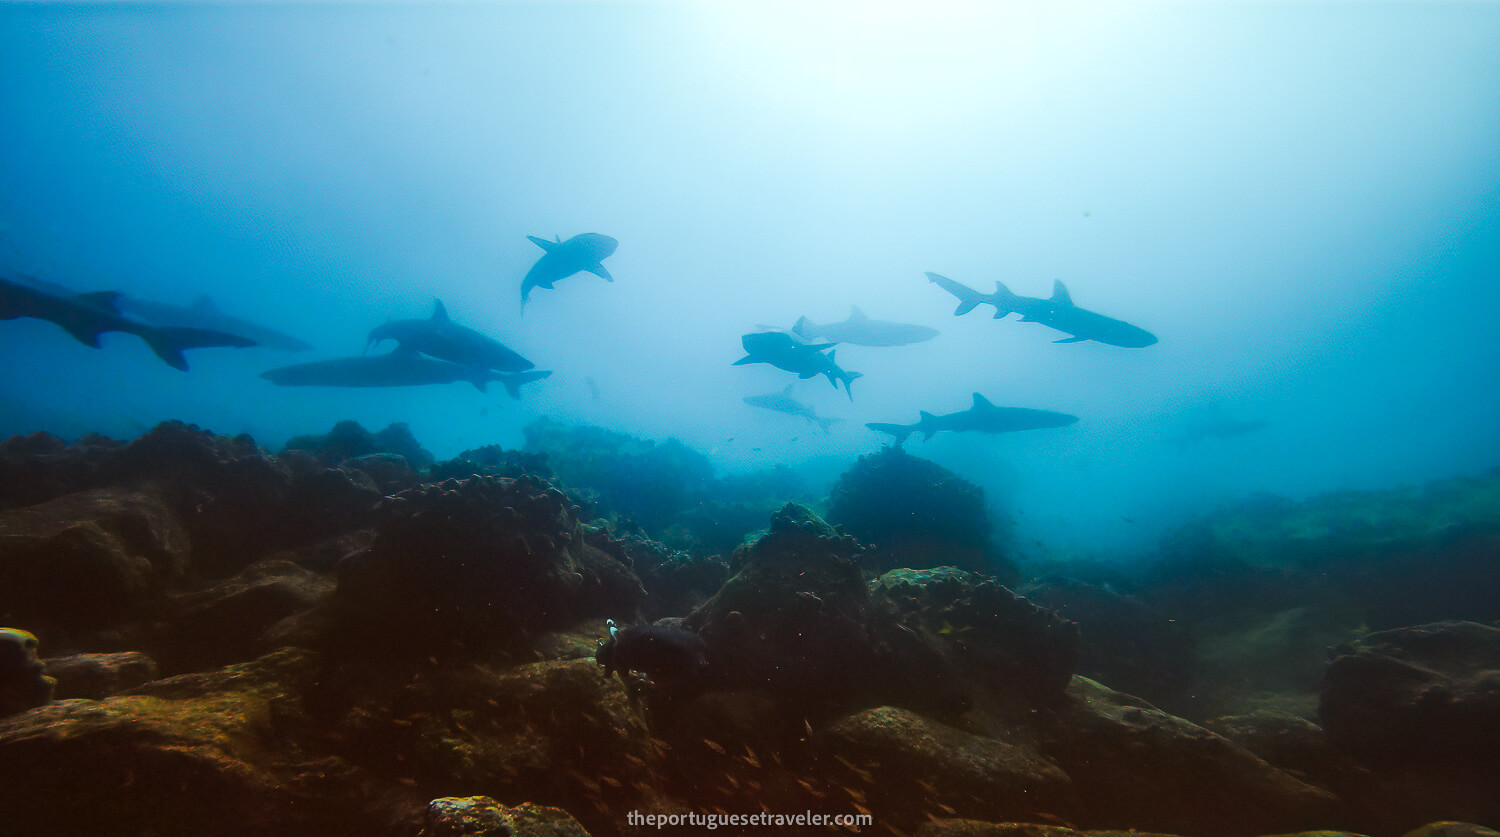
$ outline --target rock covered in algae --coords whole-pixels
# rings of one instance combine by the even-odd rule
[[[1479,759],[1492,764],[1495,752],[1500,752],[1500,629],[1472,622],[1444,622],[1373,633],[1341,647],[1326,672],[1318,713],[1331,740],[1343,749],[1363,756],[1445,762]]]
[[[385,499],[379,507],[375,538],[367,549],[348,558],[338,568],[338,587],[331,602],[345,638],[374,652],[364,638],[372,632],[385,635],[383,651],[424,656],[461,649],[469,652],[515,645],[532,633],[558,628],[591,616],[632,617],[645,593],[631,569],[589,543],[583,528],[562,493],[534,477],[511,479],[477,477],[420,486]],[[403,626],[399,634],[391,637],[392,624]]]
[[[30,632],[12,628],[0,628],[0,718],[47,704],[53,697],[56,680],[44,673],[44,666],[37,655],[39,640]]]
[[[934,639],[900,624],[896,613],[871,598],[857,559],[858,545],[802,506],[790,503],[774,515],[769,532],[753,545],[736,553],[734,562],[740,569],[711,598],[686,618],[686,627],[698,631],[709,645],[719,679],[727,686],[766,690],[791,706],[827,708],[892,704],[941,711],[958,711],[968,700]]]
[[[420,837],[589,837],[588,832],[567,812],[557,808],[527,804],[506,807],[490,797],[446,797],[433,800],[427,808],[424,825]]]
[[[983,490],[935,463],[911,455],[898,448],[890,447],[863,457],[835,484],[829,499],[828,520],[869,546],[864,559],[876,573],[897,567],[922,568],[947,565],[994,575],[1005,581],[1015,581],[1016,571],[1003,557],[995,542],[996,528],[987,508]]]

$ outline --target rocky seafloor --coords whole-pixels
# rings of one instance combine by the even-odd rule
[[[1165,540],[1156,559],[1136,566],[1027,562],[1012,556],[977,487],[894,448],[862,459],[826,498],[810,496],[787,472],[721,479],[688,449],[546,422],[529,428],[526,450],[484,448],[438,463],[399,425],[374,434],[347,423],[272,454],[254,443],[168,422],[129,443],[95,436],[68,443],[42,433],[0,442],[0,689],[0,835],[629,835],[659,830],[645,815],[693,817],[671,833],[706,832],[709,815],[868,815],[858,833],[942,835],[1263,834],[1496,835],[1500,802],[1500,472],[1403,491],[1340,494],[1301,503],[1262,499],[1194,521]],[[854,828],[791,825],[779,833],[851,833]],[[716,833],[765,833],[767,828],[721,824]],[[606,670],[594,657],[615,625]]]

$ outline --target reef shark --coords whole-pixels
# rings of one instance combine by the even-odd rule
[[[546,251],[530,269],[524,278],[521,287],[521,302],[523,309],[532,288],[537,287],[552,289],[555,282],[581,272],[592,273],[610,282],[615,281],[601,261],[616,251],[618,243],[614,238],[596,233],[585,233],[574,236],[565,242],[558,235],[556,243],[532,235],[527,238]]]
[[[80,342],[93,348],[100,348],[99,335],[108,332],[123,332],[141,337],[158,357],[174,368],[185,371],[189,368],[183,353],[186,349],[213,347],[244,347],[256,345],[255,341],[246,337],[210,329],[158,326],[125,316],[119,309],[120,292],[108,291],[80,294],[42,280],[18,276],[14,279],[0,278],[0,320],[28,317],[49,321],[61,327]]]
[[[819,325],[803,317],[798,319],[792,330],[807,341],[821,340],[867,346],[899,346],[928,340],[940,334],[937,330],[924,326],[868,318],[857,306],[851,306],[851,315],[844,321]]]
[[[280,367],[263,372],[260,376],[279,386],[370,387],[393,387],[431,385],[467,381],[483,392],[491,381],[500,381],[512,397],[519,399],[521,385],[550,376],[551,371],[532,371],[507,373],[425,357],[415,349],[402,345],[385,354],[332,359]]]
[[[781,369],[795,373],[801,378],[806,379],[821,374],[826,375],[835,389],[842,380],[846,392],[852,401],[850,385],[855,378],[861,377],[862,373],[845,371],[836,364],[833,351],[826,354],[821,350],[832,347],[834,343],[814,344],[806,343],[793,334],[780,331],[766,331],[742,335],[742,345],[748,354],[731,365],[743,365],[753,363],[767,363]]]
[[[1075,423],[1079,419],[1072,415],[1044,410],[1008,407],[997,407],[978,393],[973,393],[973,406],[967,410],[943,415],[937,415],[921,410],[918,423],[906,425],[881,423],[867,423],[868,428],[895,436],[895,446],[901,446],[912,432],[922,432],[924,442],[940,431],[995,433],[1062,427]]]
[[[199,296],[190,307],[141,299],[122,294],[118,299],[118,310],[157,326],[201,328],[241,336],[255,341],[256,346],[277,350],[302,351],[312,349],[311,345],[286,333],[223,313],[207,296]]]
[[[927,272],[928,279],[961,300],[954,315],[965,314],[981,303],[995,305],[995,318],[1001,318],[1012,312],[1020,312],[1022,321],[1039,323],[1071,335],[1053,342],[1067,343],[1091,340],[1127,348],[1143,348],[1159,342],[1153,334],[1136,326],[1075,306],[1062,282],[1055,279],[1053,296],[1049,299],[1031,298],[1015,294],[997,280],[995,293],[986,295],[938,274]]]
[[[801,417],[815,424],[825,433],[833,423],[842,420],[835,418],[826,418],[818,416],[813,408],[797,400],[791,395],[792,385],[788,384],[782,391],[760,395],[747,396],[742,399],[748,405]]]
[[[434,312],[429,318],[392,321],[373,329],[368,336],[367,349],[387,340],[396,340],[403,347],[410,348],[436,359],[447,361],[466,367],[507,372],[519,372],[534,368],[534,363],[497,341],[474,330],[452,322],[441,300],[434,300]]]

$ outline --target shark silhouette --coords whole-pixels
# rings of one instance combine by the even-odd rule
[[[1050,411],[1024,408],[997,407],[978,393],[973,393],[973,405],[968,410],[942,415],[937,415],[921,410],[918,423],[906,425],[882,423],[867,423],[868,428],[895,436],[895,445],[900,447],[911,433],[921,432],[924,442],[940,431],[995,433],[1062,427],[1078,422],[1077,416]]]
[[[841,420],[836,418],[826,418],[818,416],[812,407],[794,398],[791,394],[793,384],[789,384],[782,391],[760,395],[747,396],[742,399],[748,405],[801,417],[815,424],[826,434],[833,423]]]
[[[868,318],[857,306],[852,306],[850,316],[843,321],[819,325],[810,321],[805,317],[799,318],[792,330],[808,341],[820,340],[866,346],[899,346],[928,340],[940,334],[937,330],[924,326]]]
[[[262,372],[261,377],[281,386],[362,387],[394,387],[432,385],[468,381],[481,391],[487,391],[487,384],[493,381],[501,382],[513,398],[519,398],[521,385],[550,376],[551,371],[531,371],[507,373],[425,357],[414,348],[399,346],[390,352],[381,355],[338,358],[280,367]]]
[[[269,349],[291,351],[304,351],[313,348],[310,344],[286,333],[224,313],[207,295],[197,297],[189,307],[142,299],[128,295],[122,295],[117,299],[119,311],[158,326],[199,328],[236,335],[253,340],[256,346]]]
[[[373,329],[368,336],[367,349],[386,340],[396,340],[401,346],[413,349],[431,357],[469,367],[507,372],[521,372],[535,367],[533,363],[499,342],[476,331],[453,322],[441,300],[434,300],[434,312],[429,318],[392,321]]]
[[[851,383],[855,378],[862,377],[862,373],[843,370],[836,363],[833,351],[826,354],[821,350],[832,347],[832,343],[810,344],[803,341],[793,334],[781,331],[752,332],[742,336],[742,345],[748,354],[731,365],[743,365],[753,363],[767,363],[781,369],[795,373],[801,378],[806,379],[821,374],[826,375],[835,389],[842,380],[846,392],[852,401]]]
[[[524,278],[521,287],[521,302],[523,309],[531,290],[536,287],[552,289],[555,282],[581,272],[590,272],[613,283],[613,278],[602,264],[602,260],[615,252],[619,242],[614,238],[596,233],[585,233],[574,236],[565,242],[558,237],[555,243],[532,235],[527,238],[546,251],[530,269]]]
[[[256,345],[254,340],[237,335],[209,329],[157,326],[123,315],[119,309],[120,292],[112,291],[78,294],[54,284],[28,277],[0,278],[0,320],[28,317],[49,321],[61,327],[80,342],[93,348],[100,348],[100,335],[107,332],[123,332],[141,337],[158,357],[174,368],[185,371],[189,367],[183,354],[186,349],[213,347],[244,347]]]
[[[1159,342],[1153,334],[1134,325],[1075,306],[1066,288],[1060,280],[1054,280],[1054,294],[1049,300],[1016,295],[997,280],[995,293],[986,295],[941,275],[927,272],[928,279],[961,300],[954,313],[958,316],[964,314],[983,302],[996,307],[995,319],[1013,312],[1020,312],[1022,321],[1040,323],[1072,336],[1054,342],[1067,343],[1091,340],[1121,347],[1142,348]]]

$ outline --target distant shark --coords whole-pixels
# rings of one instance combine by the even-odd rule
[[[1061,280],[1055,280],[1053,296],[1049,299],[1032,298],[1016,295],[997,280],[995,293],[986,295],[940,275],[928,272],[926,277],[961,300],[954,315],[965,314],[981,303],[993,304],[996,309],[995,319],[1013,312],[1020,312],[1022,321],[1039,323],[1072,335],[1054,342],[1067,343],[1091,340],[1127,348],[1143,348],[1159,342],[1153,334],[1136,326],[1075,306]]]
[[[842,420],[835,418],[824,418],[817,415],[812,408],[791,396],[792,385],[790,384],[780,392],[751,396],[747,396],[742,399],[748,405],[801,417],[815,424],[825,433],[833,423]]]
[[[372,330],[368,338],[367,349],[386,340],[397,340],[402,347],[410,348],[436,359],[448,361],[466,367],[508,372],[520,372],[533,368],[535,364],[497,341],[474,330],[453,322],[449,317],[442,302],[435,299],[433,313],[429,318],[399,320],[387,323]]]
[[[1210,404],[1207,408],[1189,417],[1183,426],[1182,432],[1165,440],[1178,445],[1194,444],[1212,438],[1232,438],[1264,429],[1269,423],[1264,420],[1251,420],[1235,418],[1227,414],[1216,404]]]
[[[762,362],[798,374],[800,378],[806,379],[821,374],[826,375],[835,389],[841,380],[851,400],[850,385],[855,378],[861,377],[861,373],[845,371],[836,364],[833,351],[825,355],[822,350],[831,347],[832,343],[810,344],[787,332],[777,331],[748,333],[742,336],[742,345],[748,354],[731,365],[742,365]]]
[[[805,317],[799,318],[792,330],[809,341],[822,340],[866,346],[899,346],[928,340],[938,335],[939,331],[925,326],[870,319],[856,306],[852,306],[850,316],[844,321],[819,325],[810,321]]]
[[[425,357],[413,348],[399,346],[387,354],[332,359],[280,367],[263,372],[260,376],[279,386],[370,387],[394,387],[442,384],[464,381],[470,382],[481,391],[487,391],[487,384],[493,381],[501,382],[513,398],[519,398],[521,385],[550,376],[551,371],[534,371],[507,373]]]
[[[257,346],[276,350],[299,351],[309,350],[313,347],[304,341],[274,329],[244,320],[224,313],[206,296],[199,296],[190,307],[145,300],[122,294],[118,299],[118,308],[122,312],[159,326],[201,328],[240,336],[254,340]]]
[[[615,252],[618,242],[614,238],[596,233],[586,233],[574,236],[565,242],[558,237],[555,243],[532,235],[527,238],[546,251],[525,275],[521,288],[521,301],[523,308],[528,299],[531,289],[537,287],[552,289],[555,282],[581,272],[589,272],[613,283],[613,278],[602,264],[602,260]]]
[[[28,317],[49,321],[61,327],[80,342],[93,348],[100,348],[99,336],[106,332],[124,332],[141,337],[158,357],[174,368],[185,371],[189,367],[182,353],[187,349],[213,347],[244,347],[256,345],[254,340],[234,334],[208,329],[158,326],[125,316],[119,309],[120,292],[112,291],[78,294],[60,286],[34,278],[18,276],[14,279],[0,278],[0,320]]]
[[[939,431],[997,433],[1060,427],[1070,425],[1079,420],[1076,416],[1044,410],[995,406],[979,393],[973,393],[973,406],[967,410],[943,415],[935,415],[926,411],[920,411],[920,420],[914,424],[906,425],[879,423],[867,423],[868,428],[895,436],[895,446],[901,446],[912,432],[922,432],[924,441]]]

